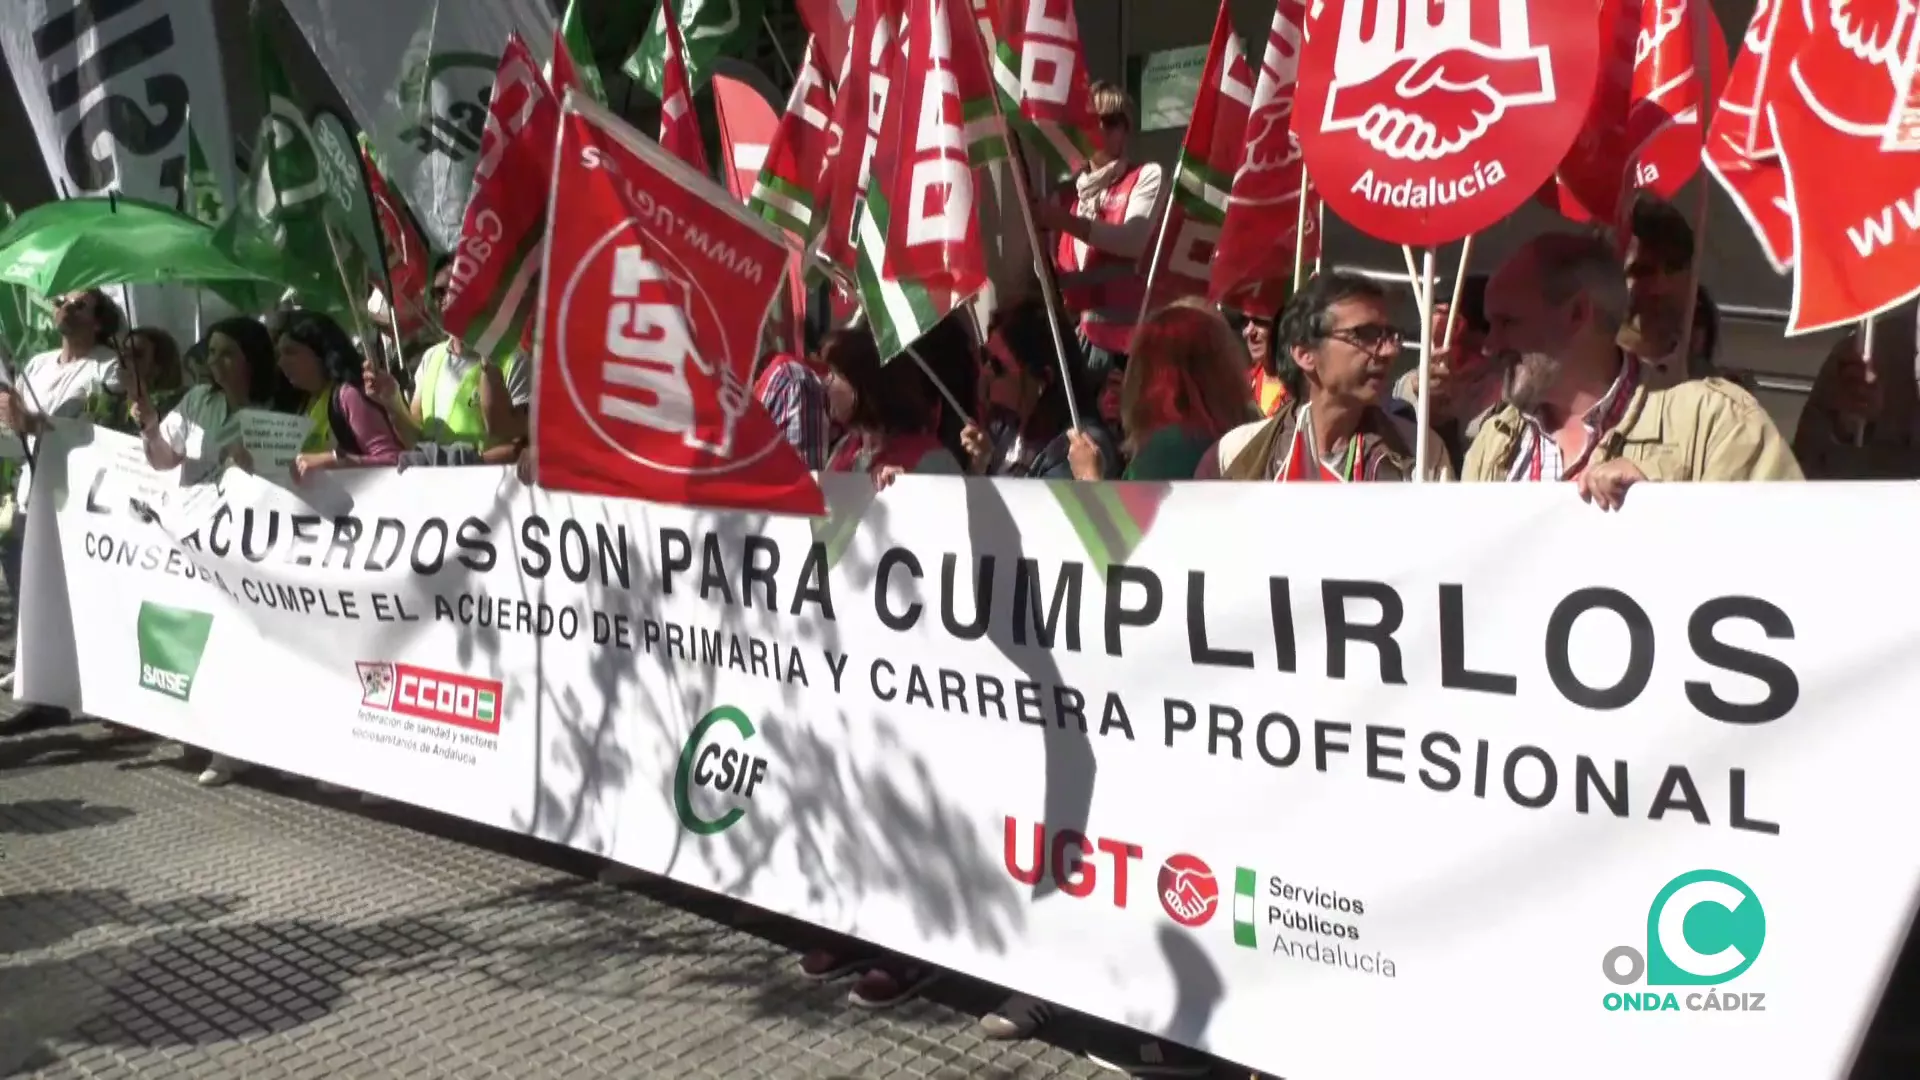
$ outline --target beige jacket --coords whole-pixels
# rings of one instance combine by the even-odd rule
[[[1667,482],[1802,480],[1803,474],[1790,448],[1758,401],[1733,383],[1717,378],[1684,382],[1666,389],[1637,388],[1617,426],[1601,435],[1588,467],[1621,458],[1634,462],[1649,480]],[[1468,482],[1501,482],[1506,481],[1520,447],[1525,425],[1517,409],[1504,404],[1486,417],[1467,455],[1461,479]]]

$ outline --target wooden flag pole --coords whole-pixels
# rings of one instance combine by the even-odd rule
[[[1078,403],[1080,389],[1070,362],[1061,317],[1062,305],[1053,271],[1052,261],[1033,216],[1031,192],[1023,153],[1017,136],[1006,122],[996,93],[993,97],[995,110],[1005,131],[1008,159],[1019,207],[1019,215],[1024,225],[1032,251],[1035,273],[1040,285],[1066,395],[1072,428],[1081,428],[1081,415]]]
[[[1294,256],[1292,292],[1297,293],[1303,287],[1305,264],[1305,230],[1307,225],[1309,197],[1310,191],[1303,166],[1296,220],[1296,247]]]
[[[1439,347],[1442,351],[1450,349],[1453,343],[1455,321],[1458,316],[1468,272],[1475,235],[1469,234],[1463,241],[1452,289],[1447,314],[1447,321],[1442,329]]]

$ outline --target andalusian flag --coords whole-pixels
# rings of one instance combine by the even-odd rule
[[[822,224],[821,182],[832,142],[831,119],[834,106],[833,93],[823,67],[817,39],[809,39],[796,82],[748,202],[749,211],[804,241],[810,240]]]
[[[1073,5],[1051,0],[972,0],[980,31],[992,49],[992,79],[1007,118],[1043,157],[1050,175],[1071,175],[1085,166],[1092,151],[1097,123],[1090,106],[1088,69],[1080,44]]]
[[[746,56],[755,45],[764,19],[764,0],[684,0],[673,9],[677,14],[678,35],[684,41],[684,59],[691,87],[698,87],[709,77],[714,59],[720,56]],[[664,81],[669,47],[666,17],[670,9],[663,1],[639,46],[623,70],[661,100],[667,97]],[[639,0],[615,0],[619,3],[637,4]]]
[[[1222,234],[1233,180],[1246,155],[1246,130],[1255,87],[1253,74],[1223,5],[1217,18],[1212,43],[1174,178],[1174,197],[1167,201],[1166,215],[1147,270],[1150,292],[1146,307],[1150,311],[1184,296],[1206,296],[1209,292],[1213,258]]]
[[[874,161],[857,233],[855,276],[883,360],[896,356],[986,285],[985,250],[977,211],[982,192],[976,169],[1006,157],[1006,132],[993,101],[990,74],[968,11],[948,0],[910,0],[905,20],[906,34],[892,53],[892,71],[873,150]]]

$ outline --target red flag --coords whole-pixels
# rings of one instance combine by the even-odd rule
[[[509,36],[494,82],[487,120],[442,314],[446,330],[485,356],[505,357],[517,346],[534,305],[533,281],[538,271],[559,112],[557,103],[532,54],[517,36]]]
[[[821,241],[820,255],[850,274],[856,271],[854,227],[865,198],[876,140],[874,133],[885,113],[894,54],[897,49],[895,0],[868,0],[859,4],[849,30],[849,46],[835,95],[832,144],[824,170],[822,187],[827,191],[828,211],[826,233]]]
[[[662,76],[663,95],[658,140],[661,146],[703,174],[709,172],[698,115],[694,107],[691,81],[686,64],[686,51],[679,24],[670,0],[660,0],[664,10],[663,19],[665,27]]]
[[[773,142],[778,138],[780,123],[767,99],[757,90],[742,81],[726,75],[715,75],[712,82],[723,152],[730,167],[722,172],[732,194],[744,203],[750,203]],[[782,339],[782,350],[797,355],[804,354],[804,336],[800,325],[805,309],[804,289],[800,281],[798,262],[790,257],[788,269],[783,277],[787,284],[771,321]],[[807,72],[812,52],[810,45],[802,70]]]
[[[1253,74],[1233,29],[1225,4],[1217,15],[1212,40],[1166,207],[1160,238],[1148,253],[1147,277],[1151,288],[1145,306],[1148,312],[1185,295],[1205,296],[1209,292],[1216,247],[1220,239],[1230,183],[1246,155],[1246,127],[1255,89]]]
[[[1795,292],[1787,332],[1796,334],[1845,325],[1883,312],[1920,293],[1920,154],[1882,152],[1882,145],[1893,118],[1917,32],[1911,3],[1906,0],[1835,0],[1813,6],[1804,40],[1791,58],[1775,53],[1773,67],[1786,66],[1787,78],[1766,100],[1794,209]],[[1790,2],[1781,14],[1775,49],[1792,21],[1804,15]]]
[[[805,465],[750,390],[760,325],[779,287],[787,253],[774,230],[749,216],[719,188],[643,138],[606,110],[575,95],[562,119],[542,303],[540,376],[535,382],[534,419],[537,482],[548,489],[705,507],[818,515],[824,512],[824,498]]]
[[[1629,192],[1643,188],[1670,200],[1697,170],[1703,143],[1699,122],[1702,88],[1696,57],[1706,55],[1713,96],[1725,85],[1728,62],[1719,24],[1704,0],[1604,0],[1600,25],[1612,28],[1598,86],[1583,129],[1538,200],[1578,223],[1596,219],[1616,222],[1631,204]],[[1703,14],[1707,39],[1702,48],[1698,33]]]
[[[1572,147],[1592,100],[1601,62],[1598,13],[1591,3],[1545,0],[1435,4],[1384,0],[1316,0],[1309,21],[1298,92],[1302,149],[1316,187],[1339,216],[1371,236],[1395,243],[1430,246],[1460,239],[1504,219],[1540,189]]]
[[[1307,196],[1304,258],[1311,261],[1318,246],[1317,216],[1292,120],[1299,60],[1307,9],[1305,0],[1279,0],[1269,35],[1247,125],[1245,159],[1234,177],[1212,271],[1210,296],[1214,300],[1256,315],[1274,315],[1290,286],[1301,217],[1301,199]]]
[[[826,217],[824,171],[835,135],[832,126],[834,98],[822,60],[819,38],[810,39],[782,118],[766,152],[766,163],[750,187],[749,207],[762,217],[807,242],[819,231]]]
[[[1671,200],[1699,169],[1704,141],[1700,118],[1702,108],[1721,94],[1728,76],[1729,60],[1722,27],[1709,0],[1645,0],[1642,29],[1636,47],[1632,110],[1627,121],[1633,156],[1630,171],[1632,185]],[[1707,66],[1703,87],[1701,64]]]
[[[556,28],[554,35],[549,81],[556,99],[563,98],[571,90],[580,89],[583,85],[561,30]]]
[[[361,155],[369,192],[384,244],[388,279],[393,295],[388,298],[395,322],[395,329],[402,340],[410,339],[428,320],[428,296],[431,274],[430,256],[423,237],[402,202],[395,198],[385,178],[362,144]]]
[[[759,91],[738,79],[723,75],[715,75],[712,82],[722,147],[728,167],[722,170],[722,175],[730,191],[743,203],[750,197],[779,127],[773,108]]]
[[[845,62],[849,34],[853,23],[856,0],[797,0],[800,15],[807,29],[819,45],[825,70],[834,73],[840,72]]]
[[[1794,261],[1792,206],[1786,187],[1786,179],[1764,106],[1764,81],[1780,8],[1768,0],[1761,0],[1745,35],[1743,49],[1731,67],[1724,91],[1709,123],[1707,141],[1702,155],[1704,167],[1730,196],[1777,274],[1787,272]]]
[[[1092,111],[1088,69],[1080,39],[1074,0],[997,0],[982,7],[977,16],[995,31],[994,77],[1010,119],[1022,128],[1032,145],[1057,170],[1069,174],[1082,168],[1099,135],[1098,122]]]
[[[890,280],[906,280],[939,295],[970,296],[986,283],[985,252],[980,232],[975,181],[964,102],[992,103],[992,84],[970,8],[957,0],[910,0],[906,19],[903,75],[892,88],[893,100],[874,173],[889,210],[883,275]]]

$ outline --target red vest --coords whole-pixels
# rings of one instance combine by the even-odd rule
[[[1129,350],[1134,325],[1146,300],[1146,282],[1136,259],[1117,257],[1087,244],[1084,266],[1075,251],[1078,243],[1071,235],[1061,234],[1055,256],[1063,302],[1069,310],[1080,314],[1082,332],[1092,345],[1123,355]],[[1107,189],[1102,196],[1095,220],[1113,225],[1124,224],[1131,195],[1143,168],[1137,166]],[[1077,208],[1077,198],[1067,192],[1069,209]]]

